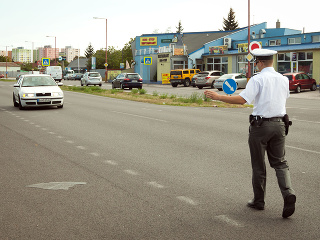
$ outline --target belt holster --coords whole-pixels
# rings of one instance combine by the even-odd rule
[[[292,125],[292,121],[289,120],[289,117],[286,113],[283,118],[283,122],[285,123],[285,134],[287,135],[289,131],[289,125],[290,127]]]

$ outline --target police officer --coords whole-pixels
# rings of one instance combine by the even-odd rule
[[[288,79],[274,70],[273,65],[273,57],[277,52],[272,50],[264,49],[256,49],[251,52],[256,58],[256,66],[260,71],[260,73],[252,77],[249,81],[245,89],[237,96],[233,96],[221,95],[214,91],[208,90],[204,92],[207,97],[212,99],[234,104],[254,103],[252,115],[250,117],[249,138],[248,140],[251,158],[252,172],[252,181],[254,196],[252,200],[247,203],[247,206],[259,210],[264,210],[265,202],[264,200],[266,192],[266,176],[265,153],[266,152],[271,167],[275,169],[279,187],[283,196],[284,202],[282,217],[286,218],[290,216],[294,213],[295,209],[296,196],[292,188],[288,164],[285,158],[285,145],[286,127],[284,121],[286,114],[286,101],[289,96],[289,83]]]

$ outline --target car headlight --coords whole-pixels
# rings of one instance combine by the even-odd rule
[[[25,93],[24,92],[23,97],[30,97],[31,98],[35,96],[35,94],[33,93]]]
[[[52,96],[55,97],[63,96],[63,93],[61,92],[54,92],[53,91]]]

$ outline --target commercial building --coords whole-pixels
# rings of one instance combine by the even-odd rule
[[[186,68],[197,68],[201,70],[220,70],[226,73],[246,73],[248,68],[248,34],[248,28],[246,27],[231,31],[221,31],[205,32],[183,33],[145,34],[141,36],[137,36],[135,40],[132,44],[135,72],[138,72],[146,82],[161,82],[163,76],[169,73],[171,69]],[[306,33],[300,30],[289,29],[280,27],[280,23],[278,20],[276,28],[267,28],[267,23],[262,23],[250,26],[250,41],[255,42],[262,47],[278,51],[278,54],[274,56],[274,68],[281,73],[302,71],[307,73],[315,79],[319,85],[320,77],[320,32]],[[251,62],[252,75],[255,70],[253,62]]]

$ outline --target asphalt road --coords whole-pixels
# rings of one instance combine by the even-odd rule
[[[288,100],[288,113],[294,122],[287,139],[287,158],[289,162],[294,187],[297,193],[296,213],[290,219],[281,219],[283,203],[273,169],[268,168],[266,207],[265,211],[256,211],[245,206],[247,201],[252,198],[251,175],[247,138],[248,134],[248,119],[251,109],[191,108],[153,105],[70,92],[65,92],[65,104],[63,109],[49,108],[21,110],[12,106],[12,83],[0,82],[0,177],[1,181],[0,216],[0,239],[260,239],[320,239],[319,220],[320,177],[319,173],[320,161],[319,136],[320,124],[319,113],[320,109],[319,92],[306,92],[295,94]],[[198,90],[191,88],[173,88],[169,86],[144,86],[152,92],[154,87],[162,91],[190,92]]]

